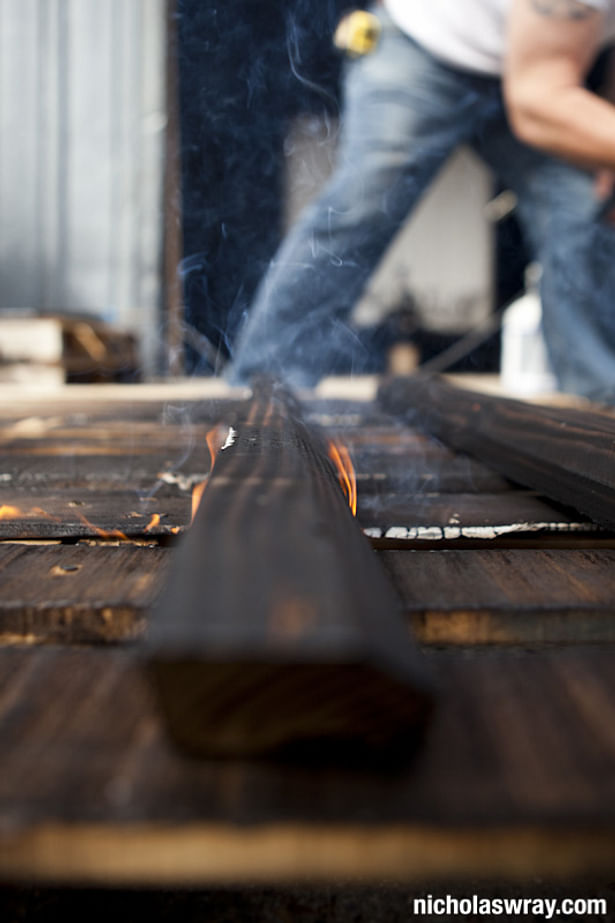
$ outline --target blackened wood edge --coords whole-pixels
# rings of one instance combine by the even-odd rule
[[[219,453],[193,525],[178,551],[169,584],[151,618],[147,640],[147,660],[171,734],[191,750],[209,754],[247,755],[309,750],[322,756],[372,745],[411,748],[430,708],[430,681],[401,616],[398,600],[360,527],[354,522],[329,459],[300,418],[299,409],[290,396],[272,386],[259,391],[235,423],[233,444]]]
[[[390,380],[381,386],[378,396],[379,403],[388,412],[422,427],[448,445],[465,452],[492,466],[507,477],[539,491],[548,497],[575,509],[608,528],[615,528],[615,419],[605,414],[571,409],[538,407],[519,401],[484,395],[455,387],[436,378],[417,376]]]

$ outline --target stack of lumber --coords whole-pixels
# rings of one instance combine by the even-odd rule
[[[50,315],[38,315],[34,313],[0,311],[0,382],[51,387],[68,382],[118,382],[139,380],[140,366],[136,339],[133,334],[120,331],[101,321],[88,316]]]

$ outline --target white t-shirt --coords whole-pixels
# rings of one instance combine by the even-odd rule
[[[511,0],[384,0],[384,4],[392,18],[399,27],[434,55],[455,66],[488,74],[497,74],[501,72],[505,38],[506,22]],[[615,38],[615,0],[581,0],[588,6],[605,11],[604,38],[605,43]]]

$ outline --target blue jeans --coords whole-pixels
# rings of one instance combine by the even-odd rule
[[[470,144],[519,199],[518,214],[535,256],[543,266],[542,290],[545,334],[551,361],[562,389],[615,404],[615,228],[597,220],[591,174],[523,145],[510,132],[502,100],[500,79],[459,70],[442,63],[396,28],[385,12],[379,12],[384,28],[376,51],[348,64],[340,146],[335,172],[316,201],[308,207],[287,236],[266,273],[239,338],[229,378],[238,384],[263,371],[296,385],[310,385],[326,374],[339,351],[351,357],[358,373],[366,356],[346,320],[389,242],[447,158],[460,143]]]

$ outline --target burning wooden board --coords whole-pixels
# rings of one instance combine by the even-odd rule
[[[348,506],[353,503],[353,477],[343,448],[337,448],[346,501],[326,449],[303,424],[292,398],[270,385],[260,387],[219,451],[191,529],[178,552],[170,582],[152,616],[147,643],[147,661],[170,731],[178,742],[196,753],[219,755],[260,755],[272,753],[314,753],[326,742],[326,754],[342,754],[366,746],[412,747],[430,707],[430,683],[401,618],[397,599]]]

